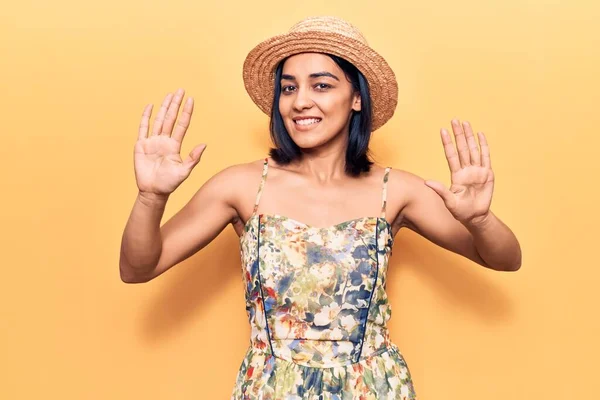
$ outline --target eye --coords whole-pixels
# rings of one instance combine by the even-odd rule
[[[324,83],[319,83],[316,85],[317,89],[321,90],[325,90],[331,88],[332,86],[328,84]]]
[[[289,93],[295,89],[295,87],[290,85],[285,85],[287,86],[282,86],[282,89],[281,89],[283,93]]]

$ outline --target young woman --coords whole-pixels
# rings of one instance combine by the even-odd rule
[[[391,342],[386,326],[391,314],[385,289],[387,268],[395,234],[405,226],[433,242],[492,270],[517,271],[521,264],[520,246],[512,231],[490,211],[494,180],[486,138],[480,131],[478,143],[468,122],[451,121],[456,147],[445,128],[440,133],[451,174],[450,189],[435,181],[426,181],[409,172],[375,165],[368,156],[370,135],[392,117],[397,103],[397,85],[393,72],[383,58],[370,48],[356,28],[339,18],[323,17],[304,19],[288,32],[264,41],[250,52],[244,64],[244,84],[253,101],[271,117],[271,135],[274,145],[266,159],[229,167],[209,179],[185,206],[161,227],[160,223],[168,197],[183,182],[200,159],[206,145],[198,145],[184,161],[178,154],[193,111],[193,100],[189,97],[177,122],[184,91],[166,97],[148,136],[151,104],[144,110],[133,160],[139,193],[123,235],[120,264],[121,279],[129,283],[148,282],[203,248],[230,223],[238,233],[246,287],[246,303],[251,329],[250,345],[239,370],[231,399],[416,399],[416,395],[407,364],[397,346]]]

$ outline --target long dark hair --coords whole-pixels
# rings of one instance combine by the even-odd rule
[[[353,64],[342,58],[326,53],[342,69],[352,85],[354,91],[358,91],[361,97],[361,112],[353,111],[349,127],[349,136],[346,157],[345,172],[353,176],[358,176],[363,172],[368,172],[374,162],[370,159],[368,147],[371,135],[372,121],[372,107],[368,82],[364,76]],[[284,63],[287,58],[278,63],[275,73],[275,85],[270,124],[270,135],[275,147],[270,149],[269,154],[277,163],[285,165],[301,157],[301,151],[291,138],[284,124],[279,108],[279,102],[281,91],[281,77]]]

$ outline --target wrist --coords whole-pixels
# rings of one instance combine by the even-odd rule
[[[485,229],[491,222],[494,216],[490,210],[486,213],[482,215],[474,217],[467,221],[461,223],[470,231],[479,230]]]
[[[146,192],[139,191],[137,196],[139,201],[145,205],[150,206],[158,207],[162,207],[166,204],[170,194],[161,194]]]

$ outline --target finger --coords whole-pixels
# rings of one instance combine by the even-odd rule
[[[138,136],[138,140],[146,138],[148,133],[149,127],[149,121],[151,114],[153,106],[153,104],[148,104],[144,109],[141,121],[139,127]]]
[[[202,144],[197,146],[189,153],[189,155],[184,162],[187,168],[191,170],[196,165],[197,165],[200,160],[203,153],[206,147],[206,144]]]
[[[445,154],[448,164],[449,168],[452,173],[459,171],[461,167],[457,152],[452,140],[449,134],[446,130],[442,128],[441,131],[441,136]]]
[[[483,132],[478,132],[479,144],[480,142],[481,150],[481,161],[483,166],[487,168],[491,168],[491,163],[490,152],[489,147],[487,141]]]
[[[445,204],[446,203],[451,200],[450,199],[452,195],[452,193],[441,183],[437,181],[431,180],[426,180],[424,183],[433,190],[441,197]]]
[[[459,155],[460,165],[463,167],[467,166],[471,164],[469,151],[466,139],[460,123],[457,119],[451,121],[456,142],[457,150]]]
[[[472,130],[470,125],[468,121],[464,121],[463,124],[464,132],[469,150],[471,165],[481,166],[481,160],[479,152],[479,147],[475,138]]]
[[[162,125],[169,105],[172,99],[173,95],[172,93],[168,93],[162,103],[155,120],[152,131],[152,135],[159,135],[162,130]]]
[[[182,113],[179,117],[173,133],[171,137],[181,143],[190,124],[191,117],[193,112],[193,107],[194,105],[192,97],[189,97],[185,103],[183,109]]]
[[[180,88],[176,92],[169,106],[162,128],[161,135],[170,136],[174,125],[178,115],[181,102],[184,95],[184,90]]]

